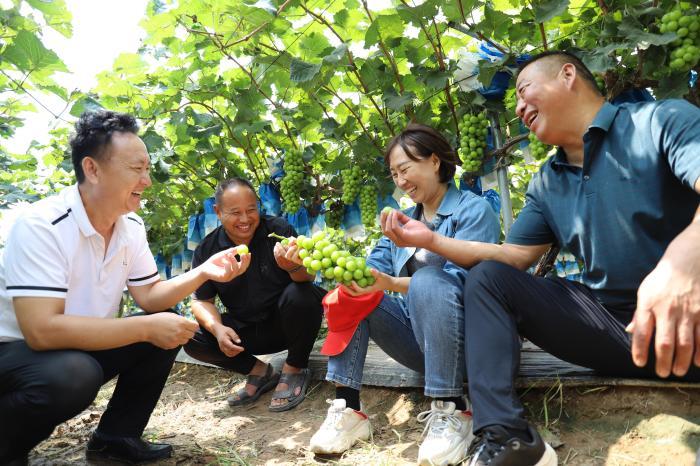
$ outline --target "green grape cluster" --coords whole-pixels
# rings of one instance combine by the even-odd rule
[[[354,257],[348,251],[343,249],[342,234],[339,230],[327,229],[315,233],[310,237],[301,235],[296,238],[296,244],[300,248],[298,253],[307,272],[312,275],[320,273],[327,279],[350,286],[353,281],[363,288],[374,284],[375,280],[370,268],[366,264],[364,258]],[[274,237],[286,239],[273,233],[269,235]]]
[[[341,174],[343,183],[343,187],[342,202],[349,205],[353,203],[360,191],[360,185],[362,173],[360,167],[356,165],[350,169],[342,170]]]
[[[660,18],[660,22],[659,29],[661,33],[671,32],[675,32],[678,38],[670,44],[675,47],[671,52],[669,65],[672,70],[677,71],[687,71],[696,66],[700,60],[700,17],[697,13],[693,14],[689,11],[683,11],[679,5],[676,6]]]
[[[289,213],[295,213],[300,209],[301,205],[300,193],[303,181],[304,173],[304,165],[301,152],[292,150],[286,154],[284,161],[284,168],[285,174],[281,182],[281,193],[283,201],[284,210]]]
[[[533,132],[530,132],[528,136],[529,140],[530,153],[534,159],[539,160],[545,157],[551,148],[551,146],[545,144],[540,141]]]
[[[606,86],[605,81],[602,75],[595,73],[594,75],[596,84],[600,92],[604,95],[606,94]]]
[[[360,207],[362,223],[366,226],[370,227],[374,226],[377,214],[378,205],[377,196],[377,189],[375,184],[370,184],[362,186],[360,194],[359,207]]]
[[[458,126],[461,137],[458,153],[461,160],[463,169],[468,172],[476,172],[481,169],[486,148],[486,137],[488,133],[489,121],[484,112],[475,115],[473,114],[465,114]]]
[[[344,205],[340,202],[334,202],[330,207],[325,214],[325,220],[326,224],[329,228],[338,229],[340,228],[343,219],[344,211]]]

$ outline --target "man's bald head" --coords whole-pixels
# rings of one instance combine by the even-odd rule
[[[601,95],[596,82],[595,78],[592,73],[583,63],[578,57],[570,53],[562,51],[547,51],[534,56],[519,66],[518,74],[526,68],[530,66],[537,66],[540,70],[549,74],[553,77],[560,71],[565,64],[572,64],[576,69],[576,75],[593,90],[596,94]]]

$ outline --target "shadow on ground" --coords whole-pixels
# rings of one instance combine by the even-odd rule
[[[374,430],[372,440],[358,446],[339,458],[317,460],[306,449],[310,437],[322,422],[328,406],[325,401],[333,396],[333,386],[324,382],[313,382],[307,400],[295,409],[284,413],[272,413],[267,410],[271,394],[265,394],[255,406],[230,409],[226,403],[228,393],[242,386],[243,378],[218,369],[177,363],[146,431],[147,438],[173,443],[175,450],[174,457],[158,465],[300,465],[309,464],[386,465],[414,464],[423,427],[416,419],[417,414],[430,406],[419,390],[367,388],[362,391],[364,410],[369,414]],[[700,389],[614,387],[584,388],[567,388],[556,385],[548,389],[532,389],[523,395],[529,417],[557,448],[560,464],[583,465],[599,464],[618,465],[654,464],[659,465],[695,465],[695,452],[700,446]],[[79,416],[59,426],[51,437],[34,450],[30,459],[31,465],[85,465],[84,447],[109,399],[114,386],[112,382],[103,388],[94,404]]]

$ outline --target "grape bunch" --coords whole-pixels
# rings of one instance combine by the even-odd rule
[[[330,207],[325,214],[325,218],[326,224],[329,228],[338,229],[340,228],[343,219],[344,211],[344,205],[340,202],[334,202]]]
[[[539,160],[545,157],[551,148],[551,146],[545,144],[540,141],[533,132],[530,132],[528,136],[529,140],[530,153],[534,159]]]
[[[354,202],[360,191],[361,172],[360,167],[356,165],[350,169],[342,170],[341,174],[343,183],[343,187],[342,202],[348,205]]]
[[[471,114],[465,114],[458,126],[461,137],[458,153],[461,160],[463,169],[468,172],[478,172],[481,168],[486,148],[486,137],[488,133],[489,122],[484,112],[477,115]]]
[[[378,205],[377,198],[377,189],[375,184],[370,184],[362,186],[360,194],[359,207],[360,207],[362,223],[366,226],[370,227],[374,226],[377,214]]]
[[[375,280],[370,268],[366,266],[364,258],[354,257],[342,247],[342,233],[333,229],[326,229],[315,233],[310,237],[301,235],[296,238],[296,244],[300,248],[298,253],[307,272],[312,275],[320,272],[324,278],[349,286],[354,281],[363,288],[374,284]],[[281,238],[283,244],[290,240],[272,233],[268,236]]]
[[[284,168],[285,174],[281,182],[281,193],[283,201],[284,210],[289,213],[295,213],[300,209],[301,205],[300,193],[303,181],[303,176],[304,166],[301,152],[292,150],[287,152],[284,161]]]
[[[601,94],[605,95],[606,93],[606,84],[604,79],[602,75],[595,73],[594,76],[597,87],[601,93]]]
[[[689,11],[683,11],[678,3],[672,10],[660,17],[660,22],[659,29],[661,33],[671,32],[675,32],[678,37],[670,46],[676,47],[671,51],[669,65],[672,70],[677,71],[687,71],[696,66],[700,60],[700,16],[697,12],[693,14]]]

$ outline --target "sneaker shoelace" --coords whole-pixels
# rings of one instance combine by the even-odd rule
[[[467,456],[472,458],[471,465],[478,459],[485,455],[485,459],[492,459],[500,452],[506,448],[499,440],[494,433],[487,429],[477,434],[468,450]]]
[[[428,432],[435,434],[439,434],[450,428],[455,431],[459,430],[461,424],[457,413],[449,414],[442,411],[432,410],[428,410],[418,414],[417,418],[418,422],[426,422],[421,438],[425,437]]]
[[[339,430],[340,424],[341,419],[342,421],[343,410],[337,409],[333,406],[333,400],[327,399],[326,402],[332,406],[328,411],[326,419],[324,420],[323,427],[331,428],[335,430]]]

